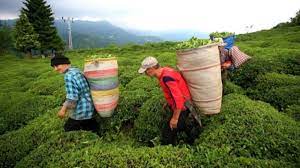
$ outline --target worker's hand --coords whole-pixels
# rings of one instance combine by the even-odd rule
[[[65,112],[67,112],[63,109],[62,109],[57,113],[59,114],[57,114],[60,119],[61,117],[61,119],[65,117]]]
[[[169,125],[171,129],[172,130],[176,128],[177,128],[178,120],[172,117],[169,123]]]

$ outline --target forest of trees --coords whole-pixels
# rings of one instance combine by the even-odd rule
[[[0,49],[3,53],[7,50],[15,50],[19,52],[25,53],[29,55],[33,54],[33,51],[38,51],[38,53],[45,54],[53,53],[55,51],[60,51],[64,49],[64,43],[58,34],[56,29],[54,25],[54,19],[52,11],[50,5],[47,5],[45,0],[27,0],[23,2],[24,6],[20,12],[19,18],[13,28],[5,24],[5,22],[0,24],[0,38],[1,44]]]

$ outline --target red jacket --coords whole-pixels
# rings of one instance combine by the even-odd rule
[[[185,100],[190,100],[191,96],[189,90],[185,81],[181,74],[173,69],[172,68],[164,67],[162,71],[162,73],[159,79],[160,86],[161,86],[168,104],[173,110],[177,109],[186,110],[185,106],[184,105]]]

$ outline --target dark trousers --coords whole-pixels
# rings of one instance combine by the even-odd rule
[[[169,122],[165,126],[162,131],[162,142],[161,140],[162,145],[167,145],[169,144],[176,145],[177,135],[178,132],[180,132],[184,131],[187,135],[187,143],[191,145],[194,143],[195,139],[199,136],[201,129],[201,128],[198,122],[190,115],[189,116],[190,112],[189,110],[185,110],[187,111],[182,111],[178,120],[177,128],[175,129],[171,129],[169,125],[170,119]]]
[[[76,120],[69,118],[66,122],[64,126],[64,129],[66,132],[71,131],[80,130],[84,130],[88,131],[97,132],[97,128],[98,126],[97,122],[95,118],[83,120]]]
[[[221,71],[221,76],[223,87],[225,85],[228,75],[228,70],[225,69]]]

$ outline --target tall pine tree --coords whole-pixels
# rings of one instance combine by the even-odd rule
[[[0,55],[4,54],[4,52],[13,48],[13,43],[12,32],[12,28],[9,27],[5,25],[2,25],[1,21],[0,23]]]
[[[31,49],[39,49],[40,47],[40,43],[38,40],[38,34],[36,34],[33,27],[29,21],[25,13],[23,12],[21,12],[21,13],[18,20],[17,21],[14,30],[15,42],[15,46],[17,50],[27,53],[30,53]]]
[[[23,2],[25,6],[26,7],[21,9],[26,14],[28,18],[30,23],[33,25],[35,32],[39,35],[38,39],[41,44],[41,51],[43,52],[46,50],[51,50],[53,49],[58,51],[59,50],[63,50],[64,46],[64,44],[61,38],[60,38],[54,25],[54,19],[52,11],[50,5],[47,5],[45,0],[27,0]]]

